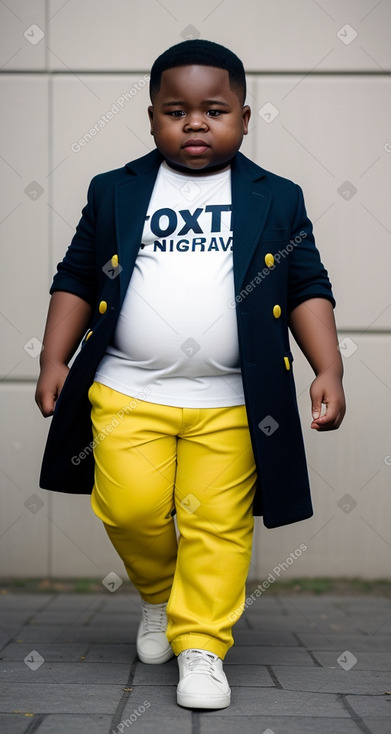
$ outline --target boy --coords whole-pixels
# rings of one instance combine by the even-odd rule
[[[41,486],[56,491],[92,493],[92,509],[102,521],[142,599],[142,617],[137,637],[137,653],[144,663],[159,664],[177,654],[179,666],[178,705],[195,708],[224,708],[230,704],[230,689],[221,664],[232,642],[232,612],[243,604],[251,552],[253,516],[262,514],[266,527],[276,527],[308,518],[313,514],[294,384],[288,325],[316,374],[310,389],[314,430],[338,429],[345,413],[341,363],[333,314],[334,300],[327,274],[316,250],[300,187],[259,167],[238,152],[250,118],[242,63],[230,50],[206,40],[191,40],[173,46],[156,60],[151,70],[149,119],[157,150],[121,168],[93,178],[75,236],[53,280],[36,400],[44,416],[54,414],[42,465]],[[87,328],[82,348],[68,374],[67,364]],[[180,535],[177,543],[173,517],[175,511]]]

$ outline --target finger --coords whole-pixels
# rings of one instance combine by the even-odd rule
[[[45,417],[49,417],[53,415],[54,411],[54,407],[53,402],[50,406],[49,403],[44,403],[41,409],[41,411],[43,416]]]
[[[320,395],[317,397],[312,396],[312,416],[314,420],[317,420],[321,418],[322,408],[322,398]]]
[[[338,404],[328,404],[326,407],[326,414],[313,421],[311,427],[317,430],[321,431],[334,430],[338,428],[343,418],[343,412]]]
[[[54,396],[49,396],[45,395],[37,399],[37,403],[43,416],[46,417],[53,415],[54,411],[55,404],[55,400]]]
[[[317,406],[312,409],[313,416],[312,427],[319,427],[328,423],[332,418],[332,412],[331,405],[322,400],[319,409]]]
[[[322,408],[322,404],[324,396],[323,391],[318,385],[316,380],[310,385],[311,408],[312,416],[315,421],[321,417]]]

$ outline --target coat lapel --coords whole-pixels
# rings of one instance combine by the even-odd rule
[[[147,208],[154,186],[160,163],[162,159],[155,149],[152,153],[127,165],[129,172],[129,181],[116,184],[115,193],[115,221],[119,262],[122,268],[120,275],[120,303],[122,303],[126,293],[140,246]]]
[[[246,158],[242,154],[238,153],[232,165],[232,194],[233,222],[233,257],[235,294],[238,295],[242,287],[246,272],[258,243],[266,222],[272,199],[272,195],[261,182],[265,175],[261,169]]]

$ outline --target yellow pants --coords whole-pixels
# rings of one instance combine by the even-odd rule
[[[92,509],[103,522],[111,541],[124,563],[128,576],[144,600],[151,603],[167,602],[167,636],[176,655],[185,649],[193,647],[210,650],[223,659],[233,643],[231,615],[244,603],[246,580],[251,558],[253,523],[252,506],[256,476],[245,406],[218,408],[182,408],[156,404],[129,397],[94,381],[89,391],[94,439],[95,482],[91,498]],[[178,540],[173,517],[175,508],[179,535]]]

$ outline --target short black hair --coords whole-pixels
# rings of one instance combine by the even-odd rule
[[[158,57],[153,64],[150,74],[150,95],[152,103],[155,94],[159,91],[161,83],[161,76],[164,71],[172,68],[191,65],[208,66],[228,70],[230,87],[236,93],[243,104],[246,96],[246,83],[244,67],[242,62],[237,55],[227,48],[214,42],[202,39],[192,39],[177,44],[169,48]]]

